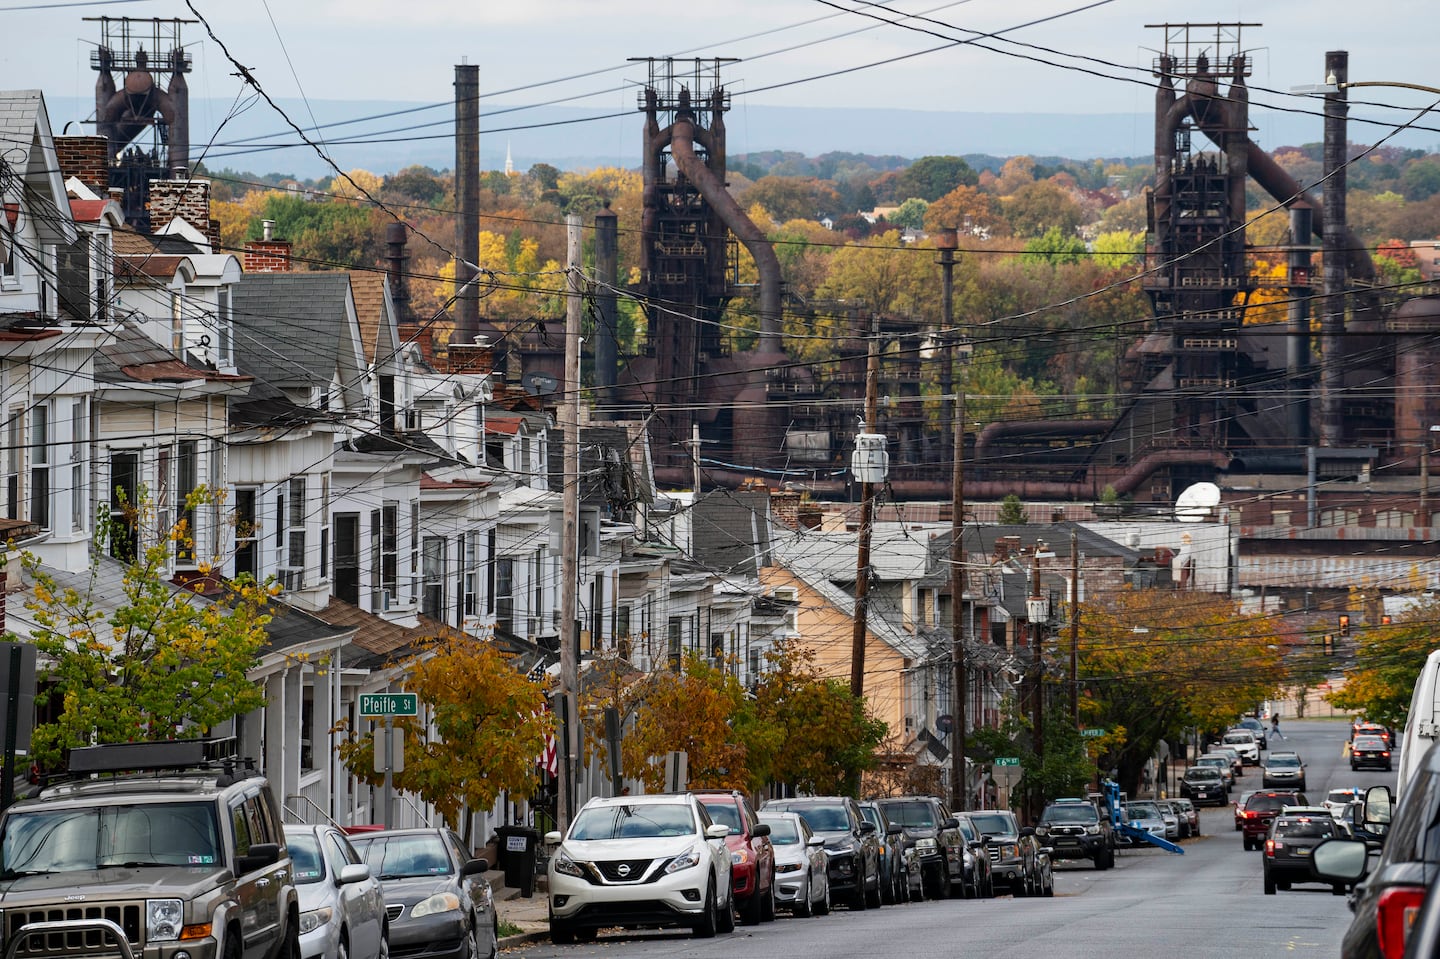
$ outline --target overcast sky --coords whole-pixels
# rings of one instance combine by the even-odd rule
[[[1148,113],[1153,103],[1149,67],[1165,33],[1146,24],[1211,19],[1263,24],[1244,28],[1243,40],[1254,61],[1255,103],[1296,104],[1285,92],[1294,84],[1321,81],[1326,50],[1349,49],[1352,78],[1440,84],[1440,68],[1433,57],[1433,3],[1408,0],[1356,5],[1352,0],[1267,0],[1207,4],[1144,0],[890,0],[882,4],[859,0],[576,0],[194,0],[219,37],[273,97],[442,102],[452,97],[455,63],[479,63],[484,112],[496,105],[531,105],[563,99],[567,104],[630,112],[646,70],[628,57],[704,55],[739,58],[722,73],[734,98],[732,126],[742,122],[745,104],[1007,112]],[[82,17],[192,17],[185,4],[174,0],[114,0],[87,4],[50,0],[0,0],[0,88],[41,88],[50,97],[91,98],[95,76],[88,61],[100,28]],[[231,100],[241,85],[200,24],[183,27],[196,64],[190,79],[192,97]],[[1390,89],[1365,91],[1366,99],[1423,109],[1433,101],[1421,94]],[[1029,46],[989,39],[923,53],[974,33],[996,33]],[[486,118],[481,128],[524,123],[524,110]],[[911,29],[882,22],[855,10],[892,20],[909,13]],[[900,61],[797,82],[910,54]],[[73,117],[53,117],[57,128]]]

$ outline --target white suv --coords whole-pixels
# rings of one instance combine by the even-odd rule
[[[546,844],[555,847],[548,865],[550,934],[556,944],[593,939],[599,928],[674,926],[691,927],[699,938],[734,930],[731,857],[724,841],[730,827],[713,823],[703,805],[690,794],[593,798],[580,809],[563,840],[559,832],[547,833]]]
[[[1234,728],[1225,733],[1220,745],[1226,748],[1234,749],[1239,753],[1243,763],[1251,765],[1258,765],[1260,761],[1260,749],[1258,740],[1253,731],[1245,728]]]

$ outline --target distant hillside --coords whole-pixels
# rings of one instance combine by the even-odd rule
[[[738,103],[727,116],[728,146],[734,155],[789,151],[812,157],[831,152],[866,154],[879,158],[913,158],[933,154],[1058,157],[1080,160],[1149,156],[1153,147],[1152,118],[1142,114],[1022,114],[761,106]],[[280,105],[301,127],[309,127],[312,112],[321,128],[314,135],[341,167],[388,173],[416,163],[442,170],[453,167],[453,105],[378,101],[280,101]],[[482,107],[481,164],[486,170],[503,168],[508,144],[517,170],[543,162],[567,170],[612,165],[634,168],[640,165],[641,116],[637,113],[605,118],[615,110],[551,107],[518,110],[485,103]],[[229,100],[192,99],[192,158],[203,157],[206,166],[317,177],[330,173],[324,162],[262,104],[221,125],[233,105]],[[1318,119],[1256,108],[1253,113],[1257,141],[1266,147],[1318,141],[1323,133]],[[93,114],[93,101],[58,96],[46,99],[55,131],[93,129],[83,122]],[[1395,138],[1396,145],[1435,149],[1435,135],[1417,132]],[[1351,138],[1361,142],[1375,127],[1354,125]],[[389,117],[357,123],[348,121],[390,113]]]

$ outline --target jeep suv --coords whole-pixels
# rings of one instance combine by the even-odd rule
[[[299,957],[298,899],[281,824],[281,812],[266,781],[233,760],[212,759],[212,743],[192,740],[78,748],[71,751],[69,773],[78,779],[43,789],[37,797],[12,804],[0,817],[0,911],[7,954],[22,959],[130,955],[146,959],[186,954],[194,959],[239,959],[243,956]]]
[[[774,850],[770,838],[770,825],[760,822],[747,798],[738,791],[696,791],[695,796],[705,808],[714,823],[728,826],[730,830],[726,843],[731,853],[734,900],[742,922],[752,925],[775,920],[774,884],[775,874]]]
[[[1042,843],[1052,848],[1052,858],[1059,860],[1089,859],[1098,871],[1112,868],[1114,864],[1113,828],[1094,803],[1084,799],[1059,799],[1046,807],[1034,832]]]

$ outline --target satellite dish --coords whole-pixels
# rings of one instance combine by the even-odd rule
[[[538,372],[531,372],[522,375],[522,386],[529,395],[547,395],[555,392],[558,385],[557,378],[549,374]]]
[[[1181,522],[1200,522],[1214,514],[1212,509],[1220,504],[1221,492],[1217,485],[1209,482],[1199,482],[1184,489],[1177,498],[1174,513],[1176,519]]]

